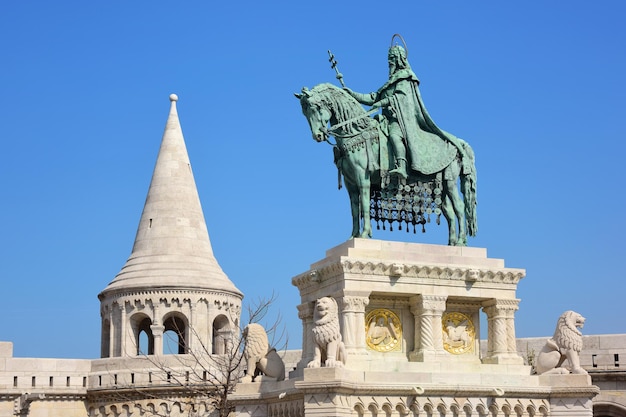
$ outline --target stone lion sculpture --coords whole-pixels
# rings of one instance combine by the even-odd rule
[[[580,365],[580,354],[583,345],[582,340],[582,334],[578,329],[583,327],[586,319],[581,315],[573,311],[567,311],[562,314],[558,320],[555,332],[552,338],[547,340],[546,344],[539,353],[537,357],[535,367],[537,374],[569,374],[570,370],[563,366],[564,361],[567,359],[571,368],[571,373],[578,374],[588,374]]]
[[[243,332],[245,344],[243,353],[247,366],[247,374],[242,378],[242,382],[253,382],[258,375],[262,374],[274,378],[278,381],[284,380],[285,376],[285,366],[283,361],[277,353],[275,347],[270,349],[267,334],[263,326],[257,323],[252,323],[247,325]]]
[[[315,345],[315,351],[313,360],[308,363],[307,368],[317,368],[321,366],[323,361],[325,367],[341,367],[345,364],[346,358],[345,346],[342,340],[340,330],[337,301],[331,297],[324,297],[317,300],[314,309],[314,326],[313,330]]]

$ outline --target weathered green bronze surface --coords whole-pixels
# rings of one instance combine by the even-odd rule
[[[449,225],[449,245],[467,245],[467,235],[475,236],[477,230],[476,207],[476,174],[473,151],[465,141],[439,128],[428,114],[419,91],[419,81],[408,63],[406,48],[393,44],[394,36],[388,53],[389,79],[379,90],[368,94],[357,93],[346,87],[342,89],[330,84],[320,84],[309,90],[305,87],[296,97],[300,99],[302,110],[309,123],[314,139],[319,142],[328,141],[331,135],[337,141],[333,146],[335,162],[344,180],[350,199],[353,222],[352,237],[372,237],[371,220],[375,220],[378,226],[393,228],[393,222],[399,222],[399,228],[420,225],[425,232],[424,225],[435,215],[438,224],[442,212]],[[329,50],[331,65],[343,86],[343,75],[338,71],[336,59]],[[365,111],[361,104],[371,106],[371,111]],[[370,117],[380,107],[381,113]],[[459,179],[463,199],[458,187]]]

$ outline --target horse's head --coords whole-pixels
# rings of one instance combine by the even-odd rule
[[[318,142],[322,142],[328,138],[328,131],[327,127],[332,115],[331,111],[327,103],[314,87],[314,90],[309,90],[304,86],[302,93],[294,95],[301,101],[302,111],[308,122],[314,139]]]

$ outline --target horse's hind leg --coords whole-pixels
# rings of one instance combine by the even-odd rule
[[[449,198],[444,195],[443,202],[442,207],[441,205],[442,212],[447,222],[448,226],[449,236],[448,245],[453,246],[457,245],[456,223],[456,219],[454,211],[451,203]]]
[[[458,246],[467,246],[466,228],[467,230],[465,215],[464,203],[459,194],[456,180],[445,180],[445,186],[447,199],[449,199],[454,212],[453,217],[457,221],[452,223],[453,227],[458,226],[458,238],[454,244]]]

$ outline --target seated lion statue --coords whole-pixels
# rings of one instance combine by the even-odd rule
[[[340,330],[337,301],[331,297],[324,297],[317,300],[314,309],[314,326],[313,330],[315,345],[314,359],[307,364],[307,368],[317,368],[321,366],[323,361],[325,367],[341,367],[345,364],[346,358],[345,346],[342,340]]]
[[[583,347],[582,334],[578,329],[583,327],[586,319],[581,315],[573,311],[567,311],[562,314],[558,320],[554,336],[550,339],[548,339],[545,345],[539,353],[536,360],[535,369],[537,374],[569,374],[570,370],[562,365],[567,358],[571,369],[571,373],[578,374],[588,374],[580,365],[580,353]]]
[[[242,378],[242,382],[253,382],[258,375],[262,374],[274,378],[278,381],[284,380],[285,376],[285,366],[283,361],[274,348],[270,349],[267,334],[263,326],[257,323],[251,323],[246,326],[243,332],[245,344],[243,353],[247,366],[247,374]]]

